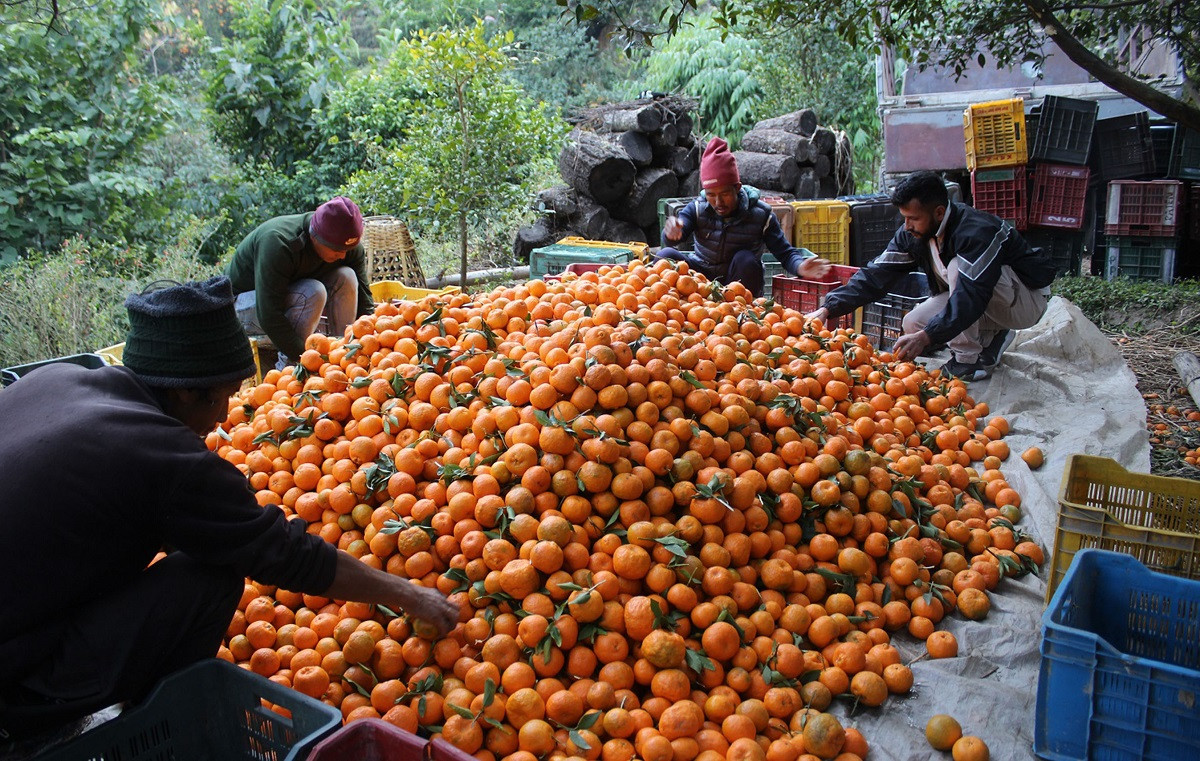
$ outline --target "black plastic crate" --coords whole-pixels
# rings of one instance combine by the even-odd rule
[[[1200,183],[1191,183],[1188,188],[1187,217],[1187,223],[1188,237],[1193,240],[1200,241]]]
[[[851,229],[850,234],[850,266],[861,267],[884,251],[897,230],[903,223],[903,217],[887,195],[846,198],[839,199],[850,204]]]
[[[61,363],[75,364],[91,369],[104,368],[107,364],[100,355],[93,353],[81,353],[37,362],[14,366],[0,370],[0,384],[8,386],[36,369],[47,365]]]
[[[78,761],[82,759],[106,759],[126,761],[147,761],[163,759],[196,759],[298,761],[307,757],[314,746],[340,726],[343,718],[337,709],[230,663],[214,658],[190,666],[164,679],[140,705],[39,757],[39,761]],[[281,711],[274,710],[266,704],[280,707]]]
[[[1108,181],[1116,179],[1135,178],[1155,174],[1154,149],[1147,112],[1141,111],[1136,113],[1098,120],[1095,127],[1094,150],[1097,171],[1093,175],[1094,180]]]
[[[1155,168],[1156,174],[1165,175],[1168,169],[1172,145],[1176,132],[1176,125],[1169,123],[1150,123],[1151,140],[1154,148]]]
[[[1030,120],[1027,116],[1027,130],[1032,139],[1031,162],[1042,161],[1079,165],[1087,162],[1097,118],[1099,106],[1097,102],[1047,95],[1036,112],[1036,125],[1030,126]]]
[[[1200,180],[1200,132],[1177,126],[1174,133],[1166,174],[1170,178],[1189,180]]]
[[[1083,233],[1078,231],[1032,230],[1024,234],[1025,241],[1032,247],[1039,248],[1053,262],[1059,276],[1069,275],[1080,276],[1083,250]]]
[[[899,282],[892,286],[892,291],[877,301],[863,307],[861,326],[861,333],[867,336],[873,346],[882,351],[889,351],[902,333],[902,318],[916,306],[927,299],[930,294],[926,277],[922,271],[909,274]]]

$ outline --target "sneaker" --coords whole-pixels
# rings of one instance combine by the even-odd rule
[[[990,368],[984,366],[981,360],[969,364],[961,362],[952,356],[941,368],[944,375],[952,376],[968,382],[982,380],[990,376]]]
[[[982,351],[979,356],[979,362],[986,368],[993,368],[999,364],[1001,356],[1011,343],[1015,337],[1015,331],[1009,330],[1004,330],[994,335],[992,340]]]

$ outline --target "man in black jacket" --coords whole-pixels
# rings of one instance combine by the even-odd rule
[[[828,294],[822,307],[807,316],[823,320],[840,316],[882,297],[902,277],[919,269],[925,273],[933,296],[913,309],[903,320],[903,334],[892,349],[900,360],[914,359],[932,345],[947,343],[953,355],[943,368],[945,372],[969,381],[988,377],[1016,330],[1033,326],[1044,314],[1056,268],[1050,260],[1028,244],[1006,221],[958,202],[950,204],[944,182],[936,173],[924,171],[912,174],[897,186],[891,199],[906,220],[903,227],[897,231],[884,252],[867,264],[845,285]]]

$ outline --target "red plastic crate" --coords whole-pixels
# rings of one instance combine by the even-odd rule
[[[1028,214],[1026,168],[1022,165],[996,169],[975,170],[971,174],[973,205],[976,209],[990,213],[1007,221],[1018,230],[1026,230]]]
[[[379,719],[367,718],[344,726],[320,742],[308,757],[308,761],[342,761],[349,758],[358,761],[425,761],[429,752],[427,740]]]
[[[1183,206],[1183,183],[1175,180],[1134,181],[1118,180],[1109,182],[1109,190],[1105,226],[1105,235],[1164,237],[1174,236],[1178,230],[1179,220]]]
[[[1079,230],[1083,227],[1087,189],[1090,172],[1089,167],[1051,164],[1039,164],[1034,170],[1028,222],[1033,226]]]
[[[772,298],[783,307],[792,309],[805,313],[814,311],[820,307],[825,296],[835,289],[847,283],[860,268],[844,265],[832,265],[831,270],[826,279],[821,281],[804,279],[786,275],[775,275],[772,284]],[[843,328],[854,329],[854,316],[852,312],[835,319],[827,326],[831,329]]]

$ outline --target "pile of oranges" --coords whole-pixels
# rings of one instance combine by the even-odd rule
[[[912,687],[913,674],[890,639],[899,630],[925,641],[930,657],[953,657],[958,643],[937,625],[955,610],[972,620],[986,616],[993,587],[1042,563],[1042,550],[1019,531],[1020,497],[1001,476],[1008,423],[971,399],[962,383],[880,353],[858,334],[827,331],[795,312],[751,297],[739,283],[721,288],[677,263],[660,261],[494,290],[381,304],[335,339],[313,334],[297,367],[270,373],[231,401],[229,419],[206,443],[246,473],[261,505],[275,504],[327,541],[375,567],[442,591],[462,605],[460,625],[442,639],[397,612],[249,583],[219,655],[341,709],[346,722],[377,716],[408,730],[437,734],[478,759],[585,759],[671,761],[857,759],[867,754],[867,740],[826,711],[837,696],[871,708]]]

